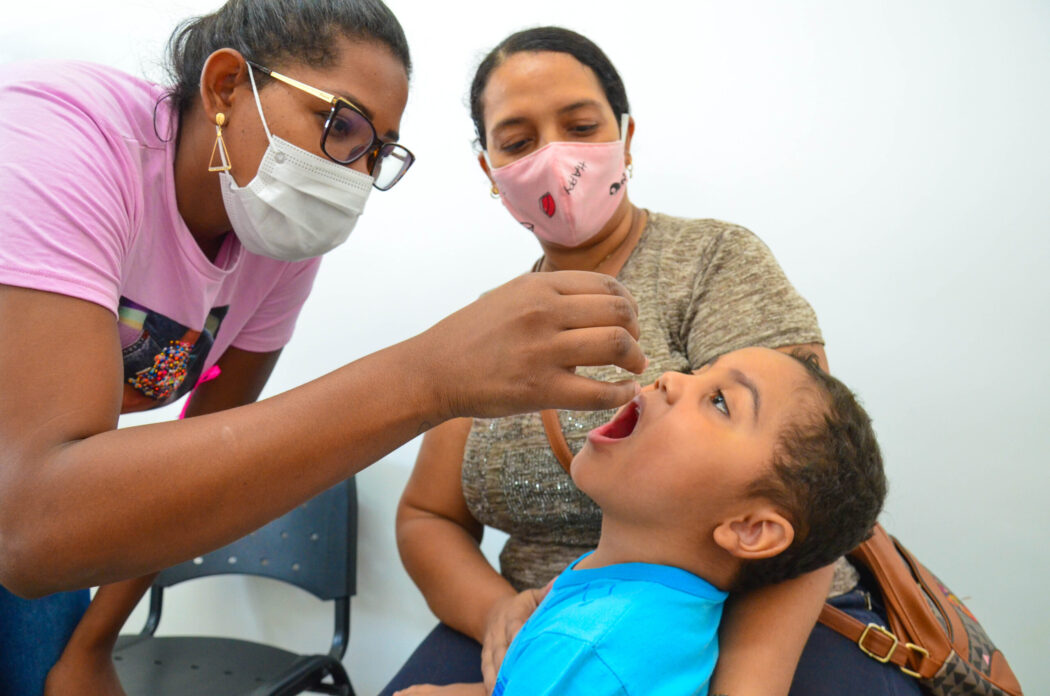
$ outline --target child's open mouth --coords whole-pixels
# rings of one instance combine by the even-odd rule
[[[619,440],[629,437],[633,432],[638,422],[641,409],[641,400],[637,397],[619,411],[611,421],[589,432],[589,439],[600,441],[612,441]]]

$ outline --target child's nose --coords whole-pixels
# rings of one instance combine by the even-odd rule
[[[665,397],[669,403],[673,403],[678,397],[682,389],[682,381],[686,375],[676,372],[664,372],[657,380],[654,384],[655,388],[664,393]]]

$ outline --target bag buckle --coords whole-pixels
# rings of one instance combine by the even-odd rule
[[[928,659],[930,655],[926,649],[918,645],[911,643],[905,643],[905,647],[910,650],[921,653],[924,659]],[[918,679],[922,678],[920,674],[903,666],[900,666],[900,670],[907,675]]]
[[[885,628],[875,623],[869,623],[857,641],[857,644],[861,651],[873,659],[881,663],[886,663],[890,661],[897,647],[900,644],[896,636]],[[891,646],[884,656],[880,656],[865,647],[864,642],[867,637],[872,630],[882,634],[893,641]]]

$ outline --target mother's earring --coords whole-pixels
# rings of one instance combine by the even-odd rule
[[[222,172],[229,171],[231,168],[229,155],[222,134],[222,128],[226,122],[226,118],[224,114],[220,112],[215,115],[216,131],[216,140],[210,157],[208,171],[211,172]],[[218,165],[215,162],[217,152],[221,161]]]
[[[499,190],[494,182],[490,189],[490,197],[494,199],[500,198],[500,194]]]

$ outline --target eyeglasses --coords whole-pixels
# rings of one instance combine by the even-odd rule
[[[369,171],[374,180],[373,187],[385,191],[393,187],[403,176],[414,162],[414,155],[405,147],[397,143],[384,142],[378,138],[374,125],[358,106],[343,98],[315,88],[250,61],[246,61],[250,67],[256,69],[270,77],[328,102],[331,106],[321,137],[321,150],[327,157],[340,164],[350,164],[366,156]]]

